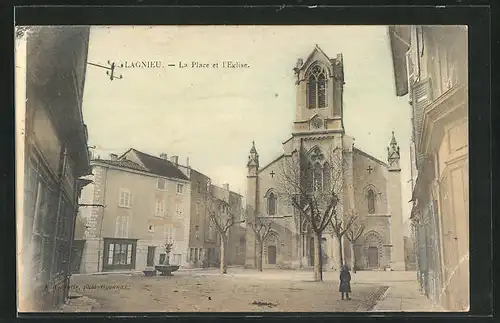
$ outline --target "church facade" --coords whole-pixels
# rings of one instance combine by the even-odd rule
[[[337,210],[340,214],[348,210],[355,211],[366,226],[363,233],[354,244],[354,248],[343,238],[341,249],[331,228],[327,227],[321,238],[323,263],[323,268],[337,270],[341,251],[344,262],[351,264],[354,249],[357,269],[380,269],[405,270],[402,218],[401,174],[399,148],[393,133],[389,146],[387,163],[377,159],[354,146],[354,139],[346,134],[343,122],[343,61],[341,53],[334,59],[330,59],[317,45],[306,60],[299,59],[294,70],[296,78],[296,118],[290,138],[283,142],[283,153],[267,165],[260,165],[258,152],[254,143],[250,151],[247,166],[247,217],[265,217],[271,224],[271,231],[263,246],[263,268],[300,268],[313,266],[314,240],[310,226],[298,216],[298,212],[289,201],[290,197],[283,193],[280,173],[292,158],[298,157],[313,166],[314,183],[323,185],[332,179],[326,164],[328,159],[320,157],[338,153],[343,161],[340,172],[342,181]],[[258,243],[252,229],[246,228],[246,268],[257,267]]]

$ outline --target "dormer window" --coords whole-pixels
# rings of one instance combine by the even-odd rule
[[[309,74],[308,79],[307,88],[308,108],[310,109],[323,108],[327,106],[327,98],[326,94],[327,84],[327,78],[325,69],[318,65],[317,65],[312,68]]]

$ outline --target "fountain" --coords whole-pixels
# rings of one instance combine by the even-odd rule
[[[161,272],[160,276],[172,276],[172,272],[176,271],[179,269],[179,265],[170,265],[169,260],[170,253],[172,250],[173,244],[168,242],[166,244],[165,242],[165,247],[166,255],[165,260],[163,264],[155,265],[155,269],[160,272]]]

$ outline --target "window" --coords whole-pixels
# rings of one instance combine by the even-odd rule
[[[184,193],[183,192],[183,186],[185,185],[181,184],[177,184],[177,188],[176,190],[178,194]]]
[[[199,239],[199,227],[197,224],[195,227],[195,238],[198,239]]]
[[[215,240],[215,225],[212,220],[209,219],[208,232],[208,239],[211,240]]]
[[[367,194],[368,209],[368,213],[370,214],[374,214],[375,212],[375,193],[370,189]]]
[[[275,215],[276,213],[276,196],[275,194],[271,192],[269,195],[267,200],[268,212],[269,215]]]
[[[326,191],[330,191],[331,189],[330,184],[331,186],[331,172],[330,165],[327,163],[326,162],[323,166],[323,189]]]
[[[120,189],[119,202],[119,206],[122,207],[130,207],[131,205],[131,195],[130,191],[122,189],[121,191]]]
[[[135,266],[135,255],[136,241],[127,240],[105,239],[105,256],[104,268],[107,269],[120,268],[124,268],[133,269]]]
[[[198,192],[200,195],[202,191],[202,187],[201,182],[198,182],[197,187]]]
[[[159,177],[157,184],[157,188],[160,190],[166,190],[167,185],[166,184],[166,179],[160,178]]]
[[[128,237],[129,225],[129,216],[118,216],[116,217],[115,228],[115,237],[120,238],[126,238]]]
[[[164,217],[165,213],[165,201],[163,200],[158,200],[156,201],[155,212],[155,216],[160,217]]]
[[[324,69],[318,65],[315,65],[312,69],[308,78],[307,91],[308,105],[308,109],[323,108],[327,106],[327,90],[327,80],[326,73]]]

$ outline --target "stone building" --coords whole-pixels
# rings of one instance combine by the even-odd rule
[[[84,237],[75,237],[75,244],[81,246],[81,250],[77,253],[82,255],[80,259],[75,259],[75,271],[86,272],[121,270],[143,270],[162,262],[165,258],[164,244],[167,239],[173,243],[170,262],[186,268],[213,266],[219,262],[220,238],[215,228],[211,226],[207,211],[207,196],[213,190],[219,190],[232,197],[238,195],[241,205],[241,196],[229,190],[228,184],[223,188],[212,185],[209,177],[191,168],[188,159],[185,166],[180,164],[177,156],[168,156],[164,153],[157,157],[141,152],[135,149],[131,149],[119,157],[113,154],[109,160],[97,159],[91,161],[94,183],[87,186],[82,193],[81,203],[95,205],[80,210],[79,218],[86,227]],[[128,258],[123,261],[111,255],[111,251],[116,254],[117,246],[124,246]],[[238,246],[239,240],[232,233],[231,244]],[[236,255],[230,254],[229,259],[236,262]]]
[[[82,117],[81,102],[85,79],[89,32],[89,27],[38,27],[29,29],[27,34],[17,39],[16,72],[16,109],[19,114],[25,109],[25,113],[22,117],[21,135],[16,142],[18,153],[16,160],[21,167],[16,177],[20,182],[18,187],[23,188],[18,194],[18,216],[18,238],[18,271],[19,311],[41,311],[55,308],[64,303],[68,296],[70,272],[70,257],[80,190],[86,184],[79,179],[90,172],[87,144],[87,129]]]
[[[402,96],[408,94],[412,113],[413,143],[411,148],[413,181],[413,207],[411,215],[420,284],[423,292],[436,303],[450,310],[469,310],[469,219],[468,152],[468,111],[467,88],[468,84],[467,29],[463,26],[389,26],[389,33],[391,42],[396,80],[397,95]]]
[[[366,228],[362,237],[357,240],[354,247],[357,265],[357,269],[381,269],[390,268],[397,270],[405,270],[402,224],[401,178],[399,162],[399,147],[393,134],[388,149],[388,163],[383,162],[354,146],[354,139],[346,134],[343,121],[343,89],[344,79],[342,54],[338,54],[335,59],[330,59],[317,45],[306,60],[299,59],[297,65],[294,69],[296,78],[296,119],[293,125],[291,137],[283,142],[283,153],[267,165],[261,166],[255,143],[251,148],[247,166],[247,210],[251,210],[247,216],[268,216],[272,222],[272,233],[264,248],[263,268],[295,268],[313,265],[313,237],[309,225],[300,219],[295,208],[291,207],[287,197],[280,189],[280,173],[289,160],[297,156],[314,167],[315,171],[306,181],[314,181],[314,187],[321,189],[331,180],[332,175],[327,173],[327,158],[320,158],[337,151],[346,163],[342,170],[343,187],[340,193],[340,201],[337,211],[342,214],[343,210],[355,210],[366,223]],[[323,263],[326,268],[338,269],[339,248],[332,231],[327,229],[322,238],[324,257]],[[247,229],[246,267],[256,267],[256,240],[252,230]],[[351,260],[350,246],[345,239],[342,250],[344,259],[349,264]]]
[[[172,241],[173,247],[170,257],[171,263],[185,266],[189,260],[190,208],[190,195],[191,187],[188,177],[167,159],[149,155],[132,148],[120,156],[112,154],[110,159],[95,159],[91,161],[93,184],[86,186],[79,203],[95,205],[81,210],[79,216],[85,224],[84,242],[80,243],[83,247],[79,271],[85,273],[108,271],[123,271],[142,270],[162,262],[165,256],[164,245],[166,241]]]

